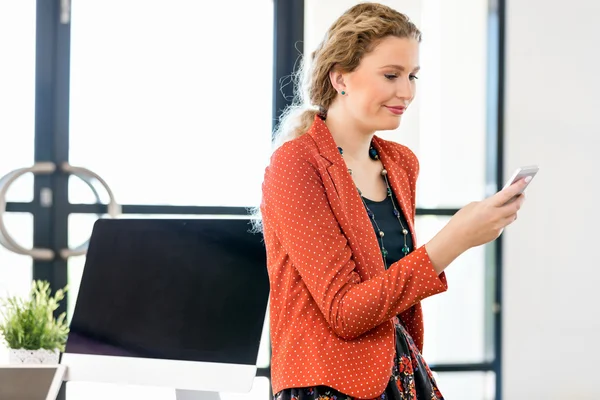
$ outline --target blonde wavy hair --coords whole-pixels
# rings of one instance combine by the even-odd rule
[[[335,67],[347,73],[355,70],[364,56],[374,49],[380,41],[389,36],[414,39],[421,42],[421,32],[407,16],[385,5],[367,2],[358,4],[350,8],[331,25],[321,43],[311,55],[311,65],[308,70],[302,62],[294,77],[295,89],[295,97],[293,103],[285,109],[280,118],[274,134],[275,149],[283,143],[298,137],[307,132],[318,113],[324,117],[337,94],[329,79],[329,73]]]

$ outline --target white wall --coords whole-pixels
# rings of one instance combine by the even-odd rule
[[[508,1],[507,30],[506,175],[521,164],[538,163],[542,168],[530,187],[526,204],[517,223],[505,232],[504,297],[504,399],[599,399],[600,393],[598,363],[600,359],[600,332],[598,282],[600,278],[600,262],[597,255],[600,221],[599,191],[600,151],[600,57],[598,53],[598,38],[597,17],[600,12],[600,3],[596,0],[572,0],[567,3],[556,0]]]

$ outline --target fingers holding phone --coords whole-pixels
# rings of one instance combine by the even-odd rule
[[[517,196],[523,193],[529,184],[539,171],[539,167],[535,165],[530,166],[524,166],[516,169],[515,171],[507,181],[504,187],[500,192],[508,191],[510,193],[513,191],[509,189],[511,188],[516,189],[516,193],[507,200],[504,204],[509,203],[515,200]],[[518,187],[515,187],[514,185],[519,183],[522,184]]]
[[[514,196],[506,203],[500,207],[500,211],[502,216],[502,223],[504,227],[505,227],[515,222],[518,216],[518,213],[522,206],[525,200],[525,194],[519,194]]]
[[[465,248],[469,248],[490,242],[500,236],[505,227],[511,224],[517,219],[517,215],[525,199],[523,193],[537,172],[537,167],[523,167],[518,169],[508,181],[504,188],[491,197],[479,202],[474,202],[466,206],[453,216],[447,227],[463,239]]]
[[[524,195],[523,193],[525,189],[529,184],[532,179],[530,175],[515,182],[510,185],[506,186],[489,199],[496,207],[504,207],[514,202],[518,199],[524,199]]]
[[[488,243],[498,238],[502,233],[505,227],[511,224],[517,219],[518,213],[525,199],[523,192],[537,173],[538,167],[523,167],[516,170],[502,190],[482,201],[476,201],[468,204],[457,212],[448,223],[426,246],[437,272],[443,271],[450,262],[459,255],[471,248]]]
[[[507,226],[514,222],[517,218],[517,214],[523,204],[525,197],[523,193],[538,172],[540,167],[534,165],[532,166],[526,166],[518,168],[515,171],[507,181],[502,190],[501,190],[491,198],[500,209],[503,216],[503,223]]]

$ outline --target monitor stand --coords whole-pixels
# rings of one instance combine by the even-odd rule
[[[220,396],[218,392],[203,391],[187,390],[182,390],[176,389],[176,400],[220,400]]]

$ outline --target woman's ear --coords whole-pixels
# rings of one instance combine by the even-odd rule
[[[346,90],[346,86],[344,80],[344,74],[339,68],[335,67],[330,71],[329,76],[329,78],[331,83],[335,90],[339,93],[345,94]]]

